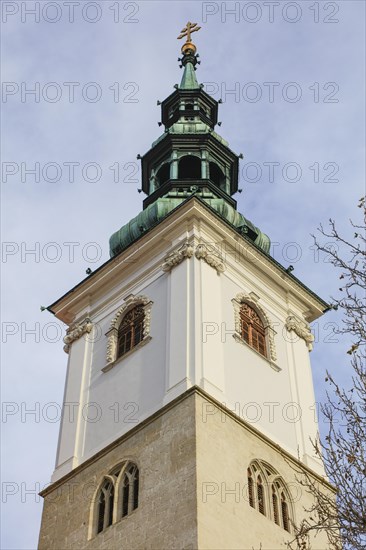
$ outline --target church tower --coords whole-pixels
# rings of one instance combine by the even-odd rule
[[[238,211],[234,196],[238,189],[239,157],[216,131],[219,105],[196,80],[198,56],[190,35],[200,28],[189,22],[178,38],[185,38],[181,61],[183,76],[180,84],[161,104],[161,122],[165,130],[141,159],[142,168],[143,210],[109,238],[111,259],[47,308],[69,327],[64,340],[68,364],[56,465],[50,486],[43,491],[44,503],[39,550],[74,549],[284,549],[312,501],[296,479],[305,471],[330,492],[321,463],[315,459],[310,438],[316,438],[318,428],[309,354],[313,339],[308,323],[320,317],[328,305],[270,256],[270,239]],[[328,547],[319,535],[312,543],[313,550]]]

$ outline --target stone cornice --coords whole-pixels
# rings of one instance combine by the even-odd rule
[[[197,386],[193,386],[144,420],[140,423],[108,445],[94,455],[65,475],[41,491],[39,495],[44,497],[51,493],[80,472],[85,469],[135,434],[140,431],[188,398],[193,395],[198,395],[215,405],[219,411],[231,418],[252,434],[256,436],[273,449],[277,451],[292,464],[305,470],[322,484],[330,490],[335,493],[336,489],[323,477],[314,471],[261,432],[256,428],[203,390]]]
[[[105,291],[106,285],[120,278],[121,273],[130,273],[135,270],[149,258],[151,264],[150,269],[161,268],[161,264],[164,258],[164,248],[175,239],[179,239],[179,235],[186,234],[190,227],[203,228],[207,225],[207,229],[211,232],[217,242],[224,242],[235,250],[240,246],[243,251],[243,260],[236,261],[241,270],[242,261],[253,263],[270,279],[285,290],[301,301],[303,309],[309,311],[308,321],[316,320],[323,312],[328,305],[319,298],[292,275],[287,273],[281,265],[259,249],[247,239],[239,234],[206,205],[196,197],[192,197],[169,214],[156,226],[151,229],[117,256],[109,260],[47,309],[53,313],[61,320],[69,324],[82,308],[89,304],[90,296]]]

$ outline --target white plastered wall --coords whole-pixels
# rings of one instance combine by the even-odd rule
[[[89,316],[93,323],[93,332],[71,343],[65,395],[65,403],[75,403],[73,419],[65,413],[61,427],[57,461],[54,481],[90,457],[193,385],[197,385],[245,419],[254,423],[256,427],[275,442],[319,472],[323,467],[311,458],[313,453],[309,437],[315,437],[317,426],[314,416],[314,396],[309,355],[305,341],[286,331],[284,324],[290,311],[303,318],[308,306],[292,293],[291,288],[272,274],[271,267],[263,267],[261,258],[239,253],[236,245],[242,239],[233,230],[222,224],[195,201],[180,210],[149,233],[136,250],[135,260],[119,270],[117,263],[99,276],[104,281],[77,304],[78,294],[73,295],[72,314],[74,322]],[[106,365],[107,335],[113,317],[130,294],[145,296],[152,301],[150,341],[126,357],[119,359],[107,373],[102,370]],[[235,327],[232,299],[239,293],[254,293],[274,328],[277,359],[271,362],[232,337]],[[194,257],[186,258],[168,272],[163,271],[162,266],[168,253],[179,248],[187,240],[195,247],[203,243],[216,244],[225,268],[221,273],[204,260]]]

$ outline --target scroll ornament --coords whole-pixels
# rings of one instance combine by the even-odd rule
[[[286,320],[285,326],[288,331],[294,331],[297,336],[305,341],[309,351],[312,351],[313,348],[314,336],[311,332],[310,327],[308,323],[298,318],[294,315],[289,315]]]
[[[89,318],[87,318],[80,323],[72,325],[66,330],[66,335],[63,339],[64,344],[65,342],[64,351],[68,354],[72,343],[77,340],[85,334],[92,332],[93,324]]]
[[[203,260],[212,267],[219,273],[225,272],[226,267],[224,261],[220,253],[212,251],[211,248],[203,244],[194,245],[187,242],[178,249],[172,252],[165,257],[162,267],[164,272],[170,272],[175,267],[181,263],[186,259],[194,256],[199,260]]]

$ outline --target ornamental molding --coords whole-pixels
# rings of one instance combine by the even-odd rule
[[[242,304],[246,303],[254,307],[262,319],[269,346],[269,353],[271,361],[275,362],[277,359],[277,355],[275,343],[275,338],[276,332],[273,327],[273,325],[264,309],[259,303],[260,298],[253,291],[248,294],[244,293],[238,293],[232,301],[234,309],[235,326],[236,336],[241,339],[241,330],[240,311]],[[238,338],[236,338],[237,342]]]
[[[151,310],[153,303],[146,296],[142,295],[135,296],[132,294],[125,298],[124,304],[118,309],[110,324],[110,328],[106,334],[107,338],[107,367],[116,361],[117,357],[118,335],[118,329],[124,317],[130,310],[139,305],[143,305],[144,312],[143,341],[150,338],[151,314]]]
[[[211,247],[204,244],[195,245],[186,241],[179,249],[170,253],[166,256],[162,265],[162,270],[165,272],[170,272],[175,267],[185,260],[193,257],[193,255],[199,260],[203,260],[212,267],[219,273],[225,272],[226,267],[222,256],[220,253],[212,251]]]
[[[285,325],[286,328],[289,332],[292,331],[300,338],[304,340],[306,344],[309,351],[312,351],[313,348],[314,336],[311,331],[309,324],[305,321],[293,314],[289,314],[286,320]]]
[[[85,334],[92,332],[93,324],[89,318],[85,318],[82,322],[75,324],[71,325],[66,332],[66,336],[62,339],[65,344],[64,348],[63,348],[66,353],[69,353],[70,349],[72,343],[77,340]]]
[[[215,269],[219,274],[224,272],[226,268],[225,263],[221,254],[212,252],[209,247],[204,244],[199,244],[196,248],[195,252],[195,256],[198,260],[202,259],[209,265]]]
[[[169,272],[176,266],[183,262],[187,258],[191,258],[194,253],[194,248],[192,244],[186,242],[177,250],[172,252],[166,256],[163,263],[162,268],[164,272]]]

